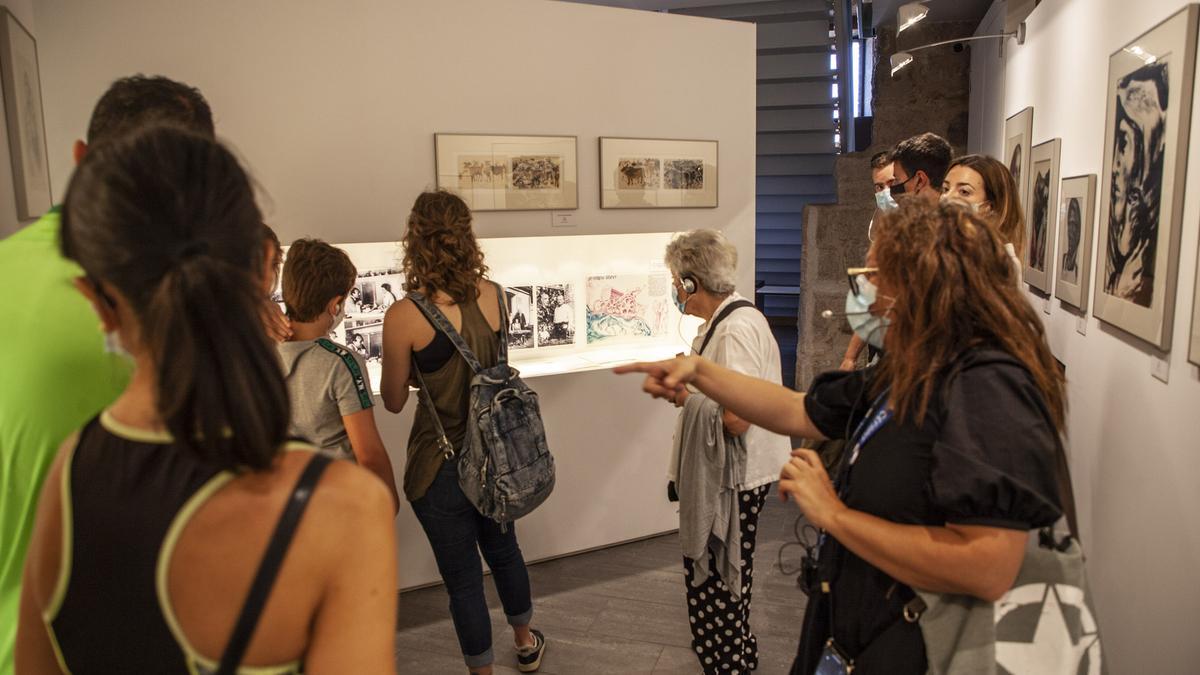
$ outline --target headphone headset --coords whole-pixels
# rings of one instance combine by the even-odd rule
[[[688,293],[689,295],[695,293],[697,289],[697,283],[693,277],[686,276],[681,278],[681,286],[684,292]]]

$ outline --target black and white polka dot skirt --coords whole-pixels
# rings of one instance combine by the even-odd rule
[[[741,554],[742,586],[740,599],[735,601],[717,572],[717,565],[711,554],[709,563],[710,577],[698,586],[693,583],[695,579],[694,562],[684,557],[686,591],[693,648],[706,674],[747,673],[757,668],[758,655],[757,641],[749,626],[753,575],[753,558],[759,514],[763,507],[770,485],[764,486],[739,493],[739,514],[742,544]]]

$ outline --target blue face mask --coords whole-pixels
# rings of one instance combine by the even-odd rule
[[[686,314],[686,306],[687,300],[680,300],[677,287],[672,283],[671,290],[671,296],[673,302],[681,314]]]
[[[877,287],[860,275],[857,282],[861,293],[856,295],[852,290],[848,291],[845,308],[847,319],[853,331],[862,339],[870,345],[878,349],[882,349],[887,328],[890,324],[890,319],[885,316],[876,316],[870,312],[870,307],[877,299]]]
[[[898,204],[893,196],[889,188],[885,188],[875,194],[875,199],[878,209],[883,212],[887,212],[898,208]]]

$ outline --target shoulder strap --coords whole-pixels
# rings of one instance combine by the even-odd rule
[[[1069,465],[1061,438],[1056,441],[1056,450],[1057,470],[1056,474],[1063,511],[1067,521],[1071,537],[1081,543],[1078,527],[1076,507]]]
[[[352,375],[359,401],[363,409],[367,409],[373,407],[373,401],[363,373],[357,361],[351,353],[346,349],[325,338],[320,338],[315,341],[317,345],[340,358]]]
[[[435,404],[424,380],[418,364],[414,356],[411,365],[412,369],[416,376],[418,383],[418,397],[421,403],[428,409],[436,431],[438,435],[438,443],[443,453],[444,458],[448,460],[454,457],[455,451],[446,434],[437,411]]]
[[[406,297],[413,300],[414,304],[435,329],[445,334],[475,373],[480,372],[484,368],[462,337],[436,305],[420,292],[411,290]],[[500,347],[502,358],[505,353],[506,339],[502,339]],[[506,330],[502,337],[506,338]]]
[[[270,539],[217,670],[217,675],[234,675],[244,656],[297,527],[319,479],[331,461],[327,455],[315,453],[308,463],[298,480]]]
[[[698,353],[702,355],[709,342],[712,338],[718,325],[735,310],[745,307],[754,307],[754,304],[747,300],[737,300],[725,306],[712,321],[699,350]]]

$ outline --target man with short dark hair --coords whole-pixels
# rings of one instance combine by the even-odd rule
[[[953,156],[953,149],[947,140],[933,133],[925,133],[905,140],[898,144],[892,153],[894,181],[890,187],[892,195],[897,198],[903,196],[917,196],[932,203],[940,199],[942,192],[942,184]]]
[[[42,483],[62,441],[113,401],[126,385],[131,369],[116,335],[103,335],[86,300],[73,286],[85,274],[78,266],[63,259],[58,250],[59,206],[55,206],[42,218],[0,242],[0,288],[21,289],[0,295],[0,313],[8,328],[0,333],[0,468],[0,490],[4,496],[0,514],[0,648],[0,675],[11,675],[23,565]],[[80,161],[90,145],[106,142],[147,124],[172,123],[210,137],[214,135],[211,111],[198,89],[166,78],[137,76],[116,80],[95,106],[85,140],[74,142],[74,160]]]
[[[882,151],[872,156],[870,160],[870,164],[873,187],[873,191],[877,194],[887,188],[890,188],[894,181],[893,164],[892,156],[890,151]]]

